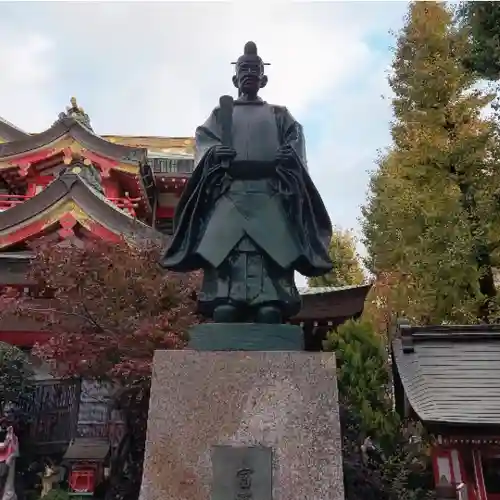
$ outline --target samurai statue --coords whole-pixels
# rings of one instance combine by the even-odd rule
[[[174,220],[175,231],[172,241],[161,262],[162,266],[173,271],[187,272],[200,269],[204,270],[204,279],[198,298],[199,312],[219,323],[236,322],[281,323],[299,312],[302,303],[293,278],[295,270],[305,276],[318,276],[327,273],[332,267],[328,252],[332,231],[331,221],[321,198],[308,173],[304,135],[302,128],[285,107],[268,104],[257,95],[268,82],[263,62],[254,42],[248,42],[236,63],[233,83],[238,89],[238,99],[224,95],[205,123],[197,128],[195,140],[195,169],[179,201]]]

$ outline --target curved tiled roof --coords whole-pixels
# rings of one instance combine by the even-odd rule
[[[0,213],[0,247],[7,236],[30,224],[32,220],[44,213],[48,213],[51,209],[64,200],[71,199],[93,220],[108,228],[117,235],[151,239],[161,238],[160,233],[131,217],[108,200],[101,194],[86,183],[79,175],[69,172],[55,180],[37,195],[21,204]]]
[[[372,284],[364,284],[366,285],[339,287],[299,287],[299,292],[302,298],[302,307],[300,311],[293,319],[296,321],[306,321],[317,320],[328,321],[340,318],[346,319],[359,317],[363,311],[366,298]]]
[[[14,125],[10,122],[1,117],[0,118],[0,137],[6,141],[12,141],[21,140],[26,138],[31,135],[20,129]]]
[[[397,337],[392,344],[396,373],[400,381],[400,385],[409,404],[420,419],[426,424],[471,425],[500,425],[500,325],[446,326],[413,327],[403,324],[399,328]]]
[[[118,159],[123,162],[135,164],[142,162],[146,163],[147,155],[147,150],[144,148],[138,148],[112,143],[97,135],[74,118],[66,117],[56,121],[53,126],[43,132],[31,135],[23,133],[20,137],[14,139],[9,142],[0,145],[0,158],[14,156],[44,147],[59,138],[69,133],[72,137],[91,150],[97,153],[101,153],[105,156]],[[0,136],[2,131],[0,127]]]

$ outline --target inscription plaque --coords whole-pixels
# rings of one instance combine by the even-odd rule
[[[211,500],[272,500],[272,451],[271,447],[255,446],[239,446],[217,445],[212,447],[212,462],[213,476]]]

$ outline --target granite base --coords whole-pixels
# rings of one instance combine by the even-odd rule
[[[212,455],[216,446],[259,446],[272,448],[272,500],[344,500],[340,432],[334,354],[297,352],[201,352],[186,350],[182,351],[159,351],[155,352],[143,479],[140,500],[227,500],[211,494],[218,489],[213,483]]]

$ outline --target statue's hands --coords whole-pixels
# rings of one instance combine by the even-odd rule
[[[293,160],[294,156],[294,151],[292,147],[287,144],[280,147],[277,152],[276,159],[279,163],[287,163],[292,160]]]
[[[215,145],[214,153],[217,161],[229,161],[235,158],[237,154],[237,152],[232,148],[225,146],[221,145],[217,145],[216,147]]]

